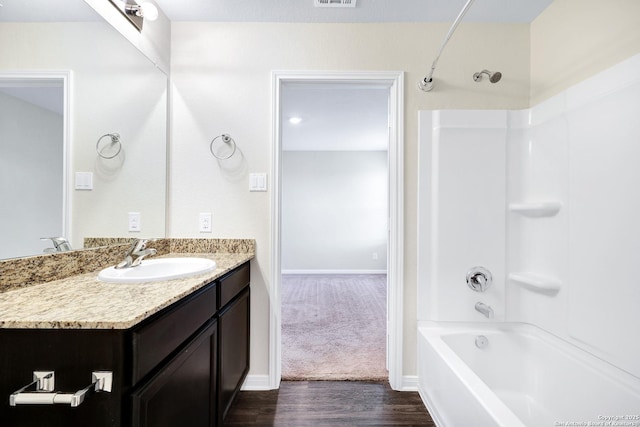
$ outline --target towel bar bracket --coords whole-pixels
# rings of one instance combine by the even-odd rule
[[[113,383],[113,374],[109,371],[92,371],[91,384],[81,390],[71,393],[64,393],[54,392],[55,386],[55,371],[33,371],[33,381],[10,395],[10,406],[23,405],[62,404],[67,404],[73,407],[79,406],[84,400],[87,395],[96,392],[111,392]],[[25,391],[31,387],[35,387],[35,391]]]

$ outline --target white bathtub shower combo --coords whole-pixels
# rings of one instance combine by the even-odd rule
[[[438,427],[640,426],[640,288],[637,271],[640,260],[640,166],[640,54],[609,69],[526,111],[420,111],[420,128],[418,364],[419,391]],[[492,283],[472,272],[473,267],[484,267],[492,277]]]

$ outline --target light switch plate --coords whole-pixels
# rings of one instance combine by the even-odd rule
[[[75,172],[75,190],[93,190],[93,172]]]
[[[250,184],[249,188],[251,192],[267,192],[267,173],[250,173]]]
[[[137,232],[141,231],[141,216],[139,212],[128,212],[129,226],[128,228],[130,232]]]

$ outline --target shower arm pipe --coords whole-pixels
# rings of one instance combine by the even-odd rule
[[[471,6],[475,0],[468,0],[453,23],[441,45],[438,53],[432,64],[431,68],[428,74],[419,84],[420,89],[426,91],[430,91],[432,88],[432,77],[436,67],[439,59],[445,47],[449,40],[452,36],[460,22]]]

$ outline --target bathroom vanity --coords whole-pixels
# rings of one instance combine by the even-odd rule
[[[0,294],[0,426],[32,426],[220,426],[249,369],[250,293],[250,256],[228,253],[226,258],[213,256],[218,266],[215,272],[190,278],[139,284],[115,284],[98,282],[92,273]],[[109,391],[96,391],[92,372],[109,373]],[[75,407],[66,402],[79,390],[87,390],[82,402]],[[51,370],[53,375],[31,386],[20,394],[14,393]],[[52,391],[32,391],[54,380],[49,386]],[[45,404],[46,399],[57,403]]]

